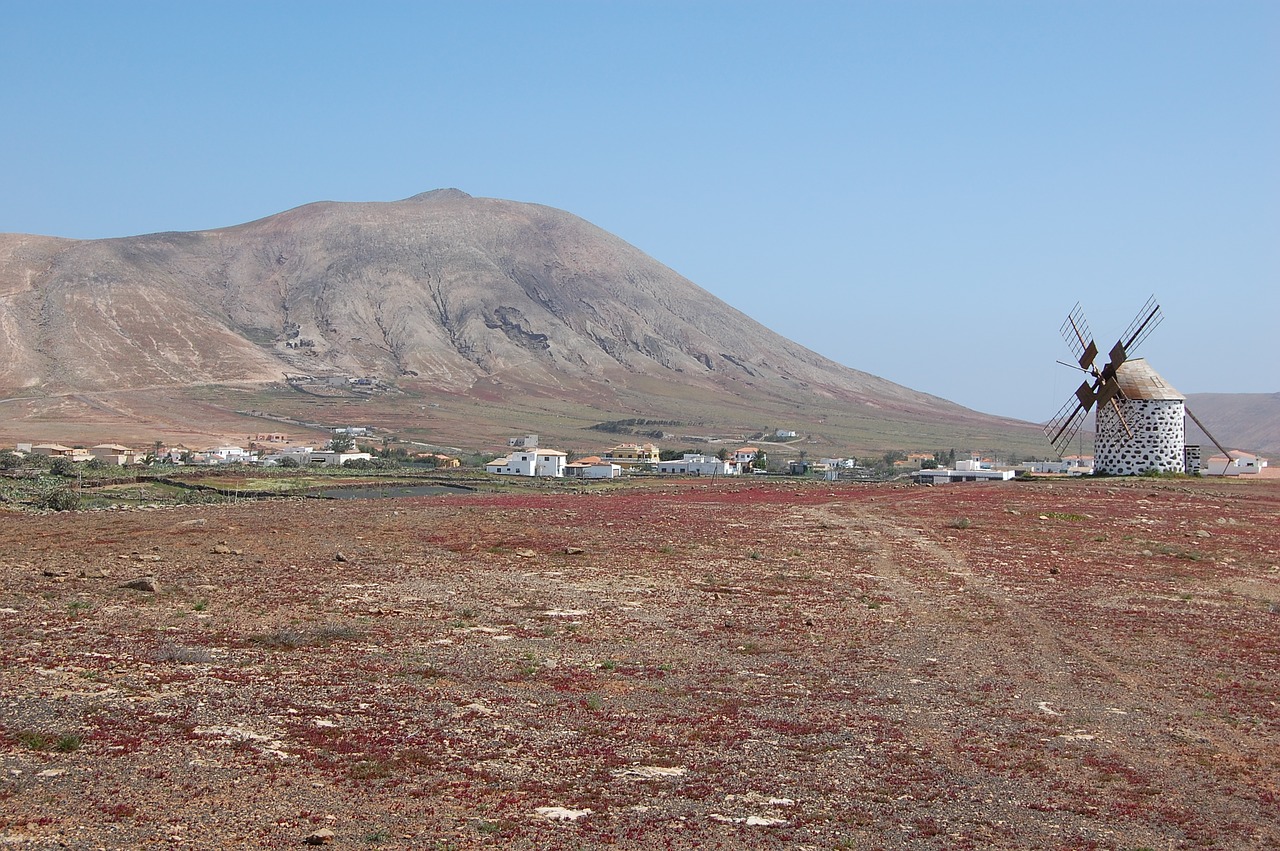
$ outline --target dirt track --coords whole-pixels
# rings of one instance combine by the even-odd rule
[[[39,847],[285,847],[324,827],[341,847],[1163,848],[1280,846],[1277,626],[1280,622],[1280,487],[1275,483],[1110,481],[938,487],[725,484],[618,493],[451,497],[330,504],[303,501],[71,515],[0,515],[0,631],[6,656],[0,676],[0,840]],[[156,594],[118,587],[147,572],[162,584]]]

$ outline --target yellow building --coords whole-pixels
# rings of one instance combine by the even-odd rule
[[[608,451],[602,462],[617,464],[623,467],[634,467],[648,465],[656,465],[660,459],[659,448],[652,444],[639,445],[628,443],[619,445]]]

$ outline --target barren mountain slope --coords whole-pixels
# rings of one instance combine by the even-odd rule
[[[654,378],[701,403],[732,396],[827,401],[835,412],[919,422],[955,421],[1023,433],[1027,425],[986,416],[832,362],[765,328],[627,243],[572,215],[543,206],[469,196],[456,190],[439,190],[394,203],[315,203],[237,227],[91,241],[0,234],[0,325],[7,356],[0,365],[0,394],[39,395],[281,380],[285,374],[376,376],[414,392],[554,398],[582,403],[603,411],[624,409]]]
[[[1203,393],[1188,396],[1188,406],[1205,424],[1219,440],[1229,444],[1227,448],[1259,452],[1272,457],[1280,456],[1280,393],[1237,394]],[[1201,432],[1188,422],[1188,440],[1198,440],[1208,448],[1211,442],[1199,436]]]

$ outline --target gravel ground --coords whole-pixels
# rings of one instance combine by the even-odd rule
[[[280,500],[225,506],[0,516],[0,845],[79,848],[292,847],[312,841],[349,848],[1280,848],[1280,483],[1142,479],[920,486],[694,481],[620,492],[445,496],[389,500]],[[153,576],[154,591],[123,586]]]

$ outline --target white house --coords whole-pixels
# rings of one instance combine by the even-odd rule
[[[604,461],[597,456],[590,456],[565,464],[565,476],[570,477],[588,479],[608,479],[615,478],[621,475],[622,469],[621,465]]]
[[[367,452],[348,451],[344,452],[318,450],[310,452],[307,458],[307,462],[312,465],[341,466],[351,460],[372,460],[372,455]]]
[[[738,475],[740,471],[739,465],[735,462],[701,454],[687,453],[680,460],[660,461],[656,465],[659,473],[701,476],[705,475],[716,476]]]
[[[913,476],[918,483],[935,484],[944,484],[950,482],[970,482],[990,480],[1007,481],[1015,478],[1015,472],[1011,470],[1000,470],[984,469],[975,465],[969,468],[960,469],[960,465],[967,462],[958,462],[956,470],[944,469],[929,469],[921,470]]]
[[[1092,473],[1094,469],[1094,455],[1068,455],[1063,457],[1063,460],[1069,464],[1069,468],[1073,470],[1082,471],[1085,473]]]
[[[1065,474],[1071,476],[1089,475],[1093,473],[1093,455],[1069,455],[1064,457],[1059,461],[1030,461],[1019,465],[1018,469],[1034,473],[1048,473]]]
[[[562,451],[546,449],[536,449],[535,454],[536,465],[535,476],[560,477],[565,476],[565,467],[567,463],[567,453]]]
[[[1039,460],[1024,462],[1018,466],[1020,470],[1031,473],[1048,474],[1067,474],[1071,465],[1066,460],[1054,461]]]
[[[168,463],[178,465],[188,463],[187,459],[194,455],[188,448],[180,444],[176,446],[163,448],[157,460],[163,463]]]
[[[793,438],[797,437],[797,432],[793,430],[781,429],[777,429],[775,432],[775,438]]]
[[[567,460],[567,453],[556,450],[534,448],[512,453],[508,456],[496,459],[486,465],[486,472],[503,475],[558,477],[564,477]]]
[[[1220,455],[1213,456],[1204,461],[1200,471],[1202,475],[1211,476],[1235,476],[1245,474],[1256,474],[1262,469],[1268,466],[1268,460],[1252,454],[1237,450],[1230,450],[1230,458]]]
[[[276,466],[284,459],[290,458],[296,461],[301,467],[310,463],[310,457],[315,451],[313,447],[307,446],[299,446],[297,447],[284,447],[280,451],[260,457],[261,463],[265,466]]]
[[[752,463],[757,457],[760,451],[757,447],[749,446],[745,446],[735,450],[732,454],[732,460],[739,465],[744,465]]]
[[[211,465],[241,463],[250,463],[254,458],[256,454],[237,446],[222,446],[197,454],[197,462]]]

